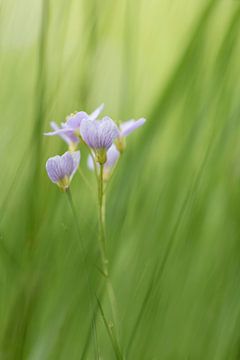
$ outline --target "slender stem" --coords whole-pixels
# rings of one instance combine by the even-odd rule
[[[98,190],[99,212],[99,243],[101,255],[102,267],[103,267],[102,272],[104,276],[106,283],[108,298],[111,307],[112,317],[113,315],[113,320],[111,324],[112,331],[114,334],[117,346],[120,354],[121,354],[120,349],[118,338],[116,334],[117,313],[116,308],[116,302],[114,292],[109,275],[109,263],[107,255],[106,246],[105,218],[105,199],[104,186],[103,175],[104,165],[100,164],[99,176],[98,181]],[[122,359],[121,355],[118,359]]]
[[[108,272],[108,260],[106,250],[106,244],[105,223],[105,208],[104,203],[105,203],[104,199],[103,178],[103,166],[105,166],[101,164],[100,167],[99,175],[98,188],[99,216],[99,233],[100,247],[103,270],[103,271],[106,277],[108,277],[109,273]]]
[[[107,330],[112,343],[113,349],[114,347],[115,354],[118,360],[123,360],[123,359],[119,346],[118,341],[115,334],[113,330],[113,327],[109,325],[109,324],[105,316],[100,300],[97,298],[98,307],[99,307],[102,318]]]

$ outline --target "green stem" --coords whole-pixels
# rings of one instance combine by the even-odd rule
[[[105,208],[104,204],[105,204],[104,198],[103,179],[103,166],[105,165],[100,165],[99,177],[98,186],[98,192],[99,212],[99,235],[100,245],[101,257],[103,269],[102,269],[105,276],[108,277],[109,273],[108,272],[108,260],[106,250],[106,244],[105,223]]]
[[[109,275],[109,263],[107,255],[106,246],[105,218],[105,200],[103,175],[104,165],[100,164],[98,183],[98,190],[99,212],[99,243],[101,255],[102,269],[106,283],[107,292],[112,314],[113,320],[111,323],[112,332],[114,335],[118,349],[118,354],[121,354],[120,349],[118,338],[116,334],[117,313],[116,308],[116,302],[114,292]],[[122,354],[117,358],[122,360]]]

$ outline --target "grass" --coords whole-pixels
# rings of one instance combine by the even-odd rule
[[[90,112],[102,102],[106,103],[106,112],[118,121],[145,116],[148,122],[128,139],[127,147],[110,185],[107,200],[107,234],[110,273],[117,301],[120,350],[126,359],[141,360],[238,360],[240,355],[240,293],[239,289],[240,261],[239,118],[239,52],[240,6],[238,1],[200,0],[198,4],[185,1],[117,1],[113,2],[45,0],[35,2],[4,0],[0,3],[1,125],[0,162],[1,166],[0,221],[0,359],[15,360],[116,359],[115,340],[106,324],[111,315],[108,299],[102,293],[99,254],[97,244],[97,195],[89,189],[77,173],[72,183],[73,200],[78,216],[77,225],[66,197],[47,178],[44,165],[48,157],[66,151],[59,138],[43,138],[42,133],[47,130],[52,119],[61,122],[68,113],[80,109]],[[81,168],[93,188],[97,191],[93,174],[86,168],[86,153],[82,153]],[[97,296],[94,310],[90,305],[86,271]],[[87,265],[82,260],[78,226],[87,255]],[[98,315],[93,329],[92,314],[97,311]]]

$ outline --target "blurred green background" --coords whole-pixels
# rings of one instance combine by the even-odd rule
[[[0,166],[0,360],[15,360],[22,359],[35,360],[116,359],[100,314],[96,320],[97,337],[93,339],[91,327],[92,314],[84,273],[87,269],[94,288],[99,292],[100,279],[97,268],[98,264],[96,193],[90,192],[78,174],[73,179],[72,192],[88,257],[88,268],[82,265],[79,239],[67,198],[46,178],[45,163],[48,157],[65,152],[65,144],[58,138],[43,138],[42,133],[50,129],[49,122],[53,119],[59,123],[74,110],[92,111],[104,101],[106,107],[104,112],[117,121],[146,116],[147,123],[128,138],[128,145],[110,185],[107,198],[107,228],[111,278],[117,299],[119,339],[126,360],[228,360],[240,358],[240,144],[239,140],[240,92],[240,3],[236,0],[117,0],[1,0],[0,5],[0,58],[1,76],[0,99],[1,118]],[[82,152],[81,168],[94,187],[94,175],[86,168],[86,154]],[[108,317],[108,302],[103,296],[102,303]]]

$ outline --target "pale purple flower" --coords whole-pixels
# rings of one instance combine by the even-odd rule
[[[119,136],[119,131],[116,125],[111,118],[106,116],[101,120],[94,120],[90,121],[86,119],[83,120],[80,127],[80,133],[83,139],[91,149],[104,149],[108,150],[111,146],[115,138]]]
[[[90,121],[86,119],[83,120],[80,127],[80,132],[81,136],[85,142],[94,152],[96,156],[96,161],[103,164],[106,162],[106,151],[112,146],[113,142],[120,134],[119,130],[117,126],[110,117],[105,116],[102,120],[94,120]]]
[[[73,176],[77,170],[78,167],[80,162],[80,151],[75,151],[77,152],[67,152],[60,156],[59,155],[49,158],[46,163],[46,167],[47,173],[51,181],[56,184],[64,191],[68,189]]]
[[[114,143],[109,149],[107,152],[107,159],[104,165],[104,171],[112,170],[111,169],[116,163],[120,155],[120,153],[117,149]],[[93,159],[89,154],[87,161],[88,168],[91,170],[94,170],[94,164]]]
[[[70,147],[74,148],[74,145],[77,145],[79,142],[79,131],[81,123],[83,119],[94,120],[97,118],[103,109],[105,104],[101,104],[94,112],[90,114],[90,115],[83,111],[78,112],[74,114],[69,115],[66,119],[66,123],[61,123],[61,124],[60,128],[55,122],[51,122],[51,126],[54,131],[46,133],[44,133],[44,135],[49,136],[53,136],[57,135],[61,137],[69,146]]]

